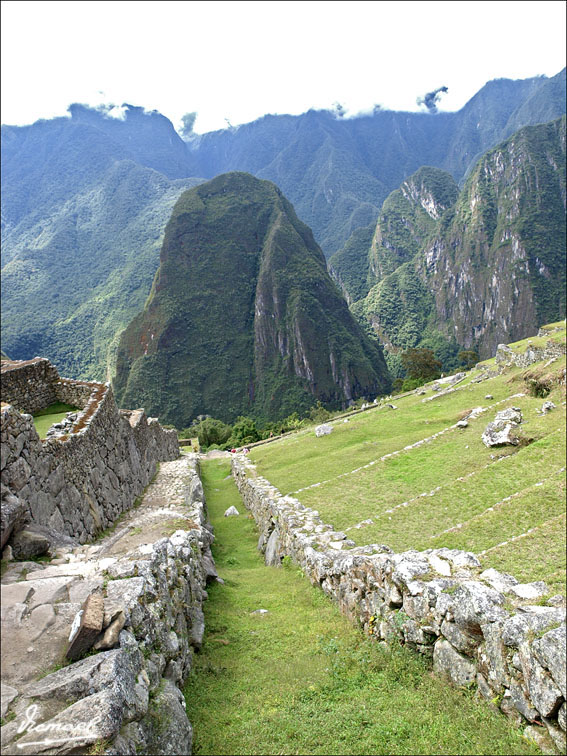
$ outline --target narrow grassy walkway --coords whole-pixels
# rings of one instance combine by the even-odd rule
[[[194,754],[439,754],[540,754],[539,750],[470,691],[459,691],[432,677],[429,662],[403,648],[387,650],[354,629],[319,589],[312,587],[296,566],[286,564],[282,569],[266,568],[256,548],[258,535],[254,523],[243,508],[226,460],[212,460],[202,463],[203,482],[216,539],[212,552],[225,585],[212,584],[205,607],[207,634],[185,691],[189,718],[194,727]],[[224,510],[234,504],[241,513],[239,517],[223,518]],[[268,614],[252,614],[257,609],[268,609]]]

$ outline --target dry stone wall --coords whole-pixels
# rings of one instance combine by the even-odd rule
[[[514,365],[522,368],[526,368],[535,363],[541,361],[561,358],[565,353],[565,345],[556,343],[550,339],[544,347],[537,347],[529,344],[523,353],[514,352],[508,345],[502,344],[498,345],[495,360],[497,365],[504,366]],[[544,331],[537,334],[539,336],[548,336],[549,334]]]
[[[338,604],[342,612],[382,643],[398,640],[431,657],[436,672],[459,686],[476,684],[481,695],[519,723],[537,726],[530,734],[539,737],[545,726],[552,746],[564,753],[566,718],[566,615],[564,597],[556,597],[541,605],[530,603],[548,592],[544,583],[521,584],[511,576],[490,569],[483,571],[475,554],[457,550],[441,549],[395,553],[385,544],[359,547],[321,520],[317,511],[305,507],[297,500],[280,492],[257,474],[254,465],[244,455],[233,455],[232,472],[246,507],[252,512],[260,531],[259,547],[265,554],[266,564],[277,565],[287,555],[297,562],[314,585],[318,585]]]
[[[187,716],[183,688],[191,669],[194,650],[200,649],[204,631],[202,604],[207,596],[206,583],[218,578],[210,549],[214,537],[207,518],[197,459],[193,455],[169,463],[183,484],[175,511],[160,510],[162,519],[183,513],[189,528],[113,556],[114,539],[110,538],[89,561],[80,564],[89,579],[55,578],[72,584],[71,592],[83,596],[91,589],[87,602],[94,596],[98,600],[104,648],[19,689],[12,710],[15,720],[3,725],[2,755],[18,752],[23,754],[93,752],[111,754],[191,754],[192,728]],[[31,714],[37,726],[17,739],[17,726]],[[54,749],[49,740],[50,733],[64,733],[66,741]],[[54,574],[65,574],[65,566],[46,567]]]
[[[30,413],[34,413],[58,401],[56,385],[59,378],[56,368],[45,358],[35,358],[34,360],[24,361],[1,361],[1,387],[3,400],[12,404],[17,408]]]
[[[32,363],[10,363],[10,368],[3,372],[1,422],[2,548],[14,530],[20,529],[26,520],[43,529],[54,544],[69,537],[81,543],[87,542],[115,521],[120,514],[131,506],[155,474],[158,462],[175,459],[180,455],[176,432],[163,429],[155,419],[147,418],[143,410],[125,411],[118,410],[110,385],[60,379],[55,369],[45,360],[37,360]],[[40,440],[28,411],[37,411],[40,400],[49,404],[55,400],[79,406],[82,410],[71,427],[57,436]],[[40,388],[43,380],[51,381],[49,390]],[[31,402],[32,410],[23,400]]]

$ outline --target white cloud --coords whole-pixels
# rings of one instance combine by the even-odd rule
[[[40,2],[13,0],[2,4],[2,122],[21,123],[64,114],[69,103],[127,102],[158,110],[177,124],[185,112],[198,111],[197,129],[201,132],[226,126],[226,117],[234,124],[250,121],[266,113],[299,113],[311,108],[330,108],[337,100],[353,113],[371,109],[375,102],[391,109],[417,110],[416,97],[445,84],[449,89],[439,106],[443,110],[459,109],[488,80],[501,77],[524,78],[540,74],[555,75],[565,64],[565,6],[563,2],[486,2],[482,0],[471,2],[295,2],[165,2]]]

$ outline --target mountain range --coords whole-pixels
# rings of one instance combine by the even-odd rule
[[[402,350],[420,346],[434,348],[447,370],[459,366],[454,360],[460,348],[476,350],[482,359],[493,353],[499,343],[524,337],[529,324],[543,324],[547,318],[565,316],[565,215],[566,199],[565,116],[549,123],[524,128],[480,158],[460,190],[450,174],[434,167],[421,167],[384,201],[377,223],[355,232],[344,248],[330,259],[329,268],[361,322],[388,348],[388,364],[399,376],[401,367],[395,356]]]
[[[110,380],[115,371],[121,332],[145,307],[158,268],[166,225],[182,193],[221,173],[244,172],[276,184],[295,209],[298,219],[312,228],[314,239],[330,262],[330,267],[366,332],[387,345],[405,347],[413,338],[399,340],[398,332],[418,328],[421,338],[442,351],[447,364],[461,346],[476,345],[484,353],[496,339],[509,340],[565,313],[554,283],[560,286],[564,264],[546,261],[530,247],[528,217],[545,193],[528,192],[513,230],[533,263],[529,273],[531,293],[505,317],[499,310],[497,327],[487,326],[474,307],[483,307],[488,322],[495,306],[487,304],[488,289],[469,284],[466,301],[453,295],[463,283],[456,273],[470,254],[475,266],[493,265],[496,243],[494,234],[482,253],[459,209],[483,155],[527,125],[549,122],[565,114],[565,69],[557,77],[490,81],[457,113],[403,113],[376,109],[373,114],[344,119],[329,111],[310,111],[299,116],[266,116],[250,124],[183,139],[163,115],[126,104],[121,118],[110,117],[108,108],[69,107],[69,117],[42,121],[26,127],[2,126],[2,348],[15,359],[46,355],[68,376]],[[419,169],[426,184],[436,179],[448,197],[437,199],[443,218],[417,213],[415,201],[410,213],[415,234],[396,243],[384,231],[386,243],[377,248],[376,223],[384,230],[388,211],[395,226],[396,194],[410,180],[419,184]],[[552,227],[542,214],[532,222],[541,243],[558,242],[564,216],[554,198]],[[400,304],[419,299],[420,318],[411,325],[413,306],[390,310],[398,325],[392,329],[385,314],[386,291]],[[422,267],[423,245],[434,236],[443,247],[434,271]],[[447,249],[464,233],[459,255],[447,268]],[[447,274],[454,306],[444,310],[448,295],[432,291],[432,285],[443,291]],[[491,187],[493,211],[501,212],[500,191]],[[485,166],[482,187],[499,179]],[[537,272],[536,255],[550,276]],[[537,153],[537,135],[530,144]],[[384,252],[395,246],[395,255]]]

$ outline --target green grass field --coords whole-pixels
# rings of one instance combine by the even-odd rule
[[[471,371],[453,392],[424,401],[435,394],[426,386],[426,393],[391,399],[395,411],[384,404],[345,421],[335,421],[332,434],[318,438],[310,428],[280,441],[253,449],[250,455],[259,472],[284,494],[293,494],[305,505],[317,510],[324,521],[347,533],[357,544],[384,543],[398,551],[444,547],[466,549],[480,554],[483,564],[511,573],[522,580],[546,580],[552,592],[565,592],[565,386],[556,381],[547,398],[529,396],[526,376],[551,374],[559,377],[566,364],[564,356],[550,364],[533,364],[527,371],[516,367],[507,368],[499,375],[479,383],[472,382],[487,368],[495,367],[494,360],[486,361],[480,369]],[[486,448],[481,439],[482,432],[498,411],[513,406],[521,408],[523,419],[519,433],[523,440],[518,447]],[[470,409],[481,406],[487,409],[475,419],[469,419],[467,428],[452,427]],[[557,407],[543,416],[540,411],[544,401],[552,400]],[[563,323],[563,330],[550,333],[555,341],[566,336]],[[515,352],[525,350],[528,339],[513,345]],[[368,518],[372,524],[355,527]]]
[[[40,411],[34,415],[34,426],[40,438],[45,439],[47,432],[52,425],[59,422],[65,418],[67,412],[78,410],[77,407],[59,402],[57,402]]]
[[[194,729],[193,754],[536,754],[540,751],[472,692],[453,688],[432,675],[430,662],[403,647],[385,648],[356,630],[319,588],[313,587],[297,567],[285,562],[282,570],[266,567],[256,547],[258,535],[253,519],[244,510],[226,459],[203,461],[201,472],[215,539],[212,549],[218,571],[225,583],[208,586],[209,599],[204,604],[206,630],[202,649],[194,658],[194,666],[185,689],[188,715]],[[239,517],[223,517],[224,510],[234,504],[241,513]],[[269,610],[264,616],[251,613],[260,608]]]

